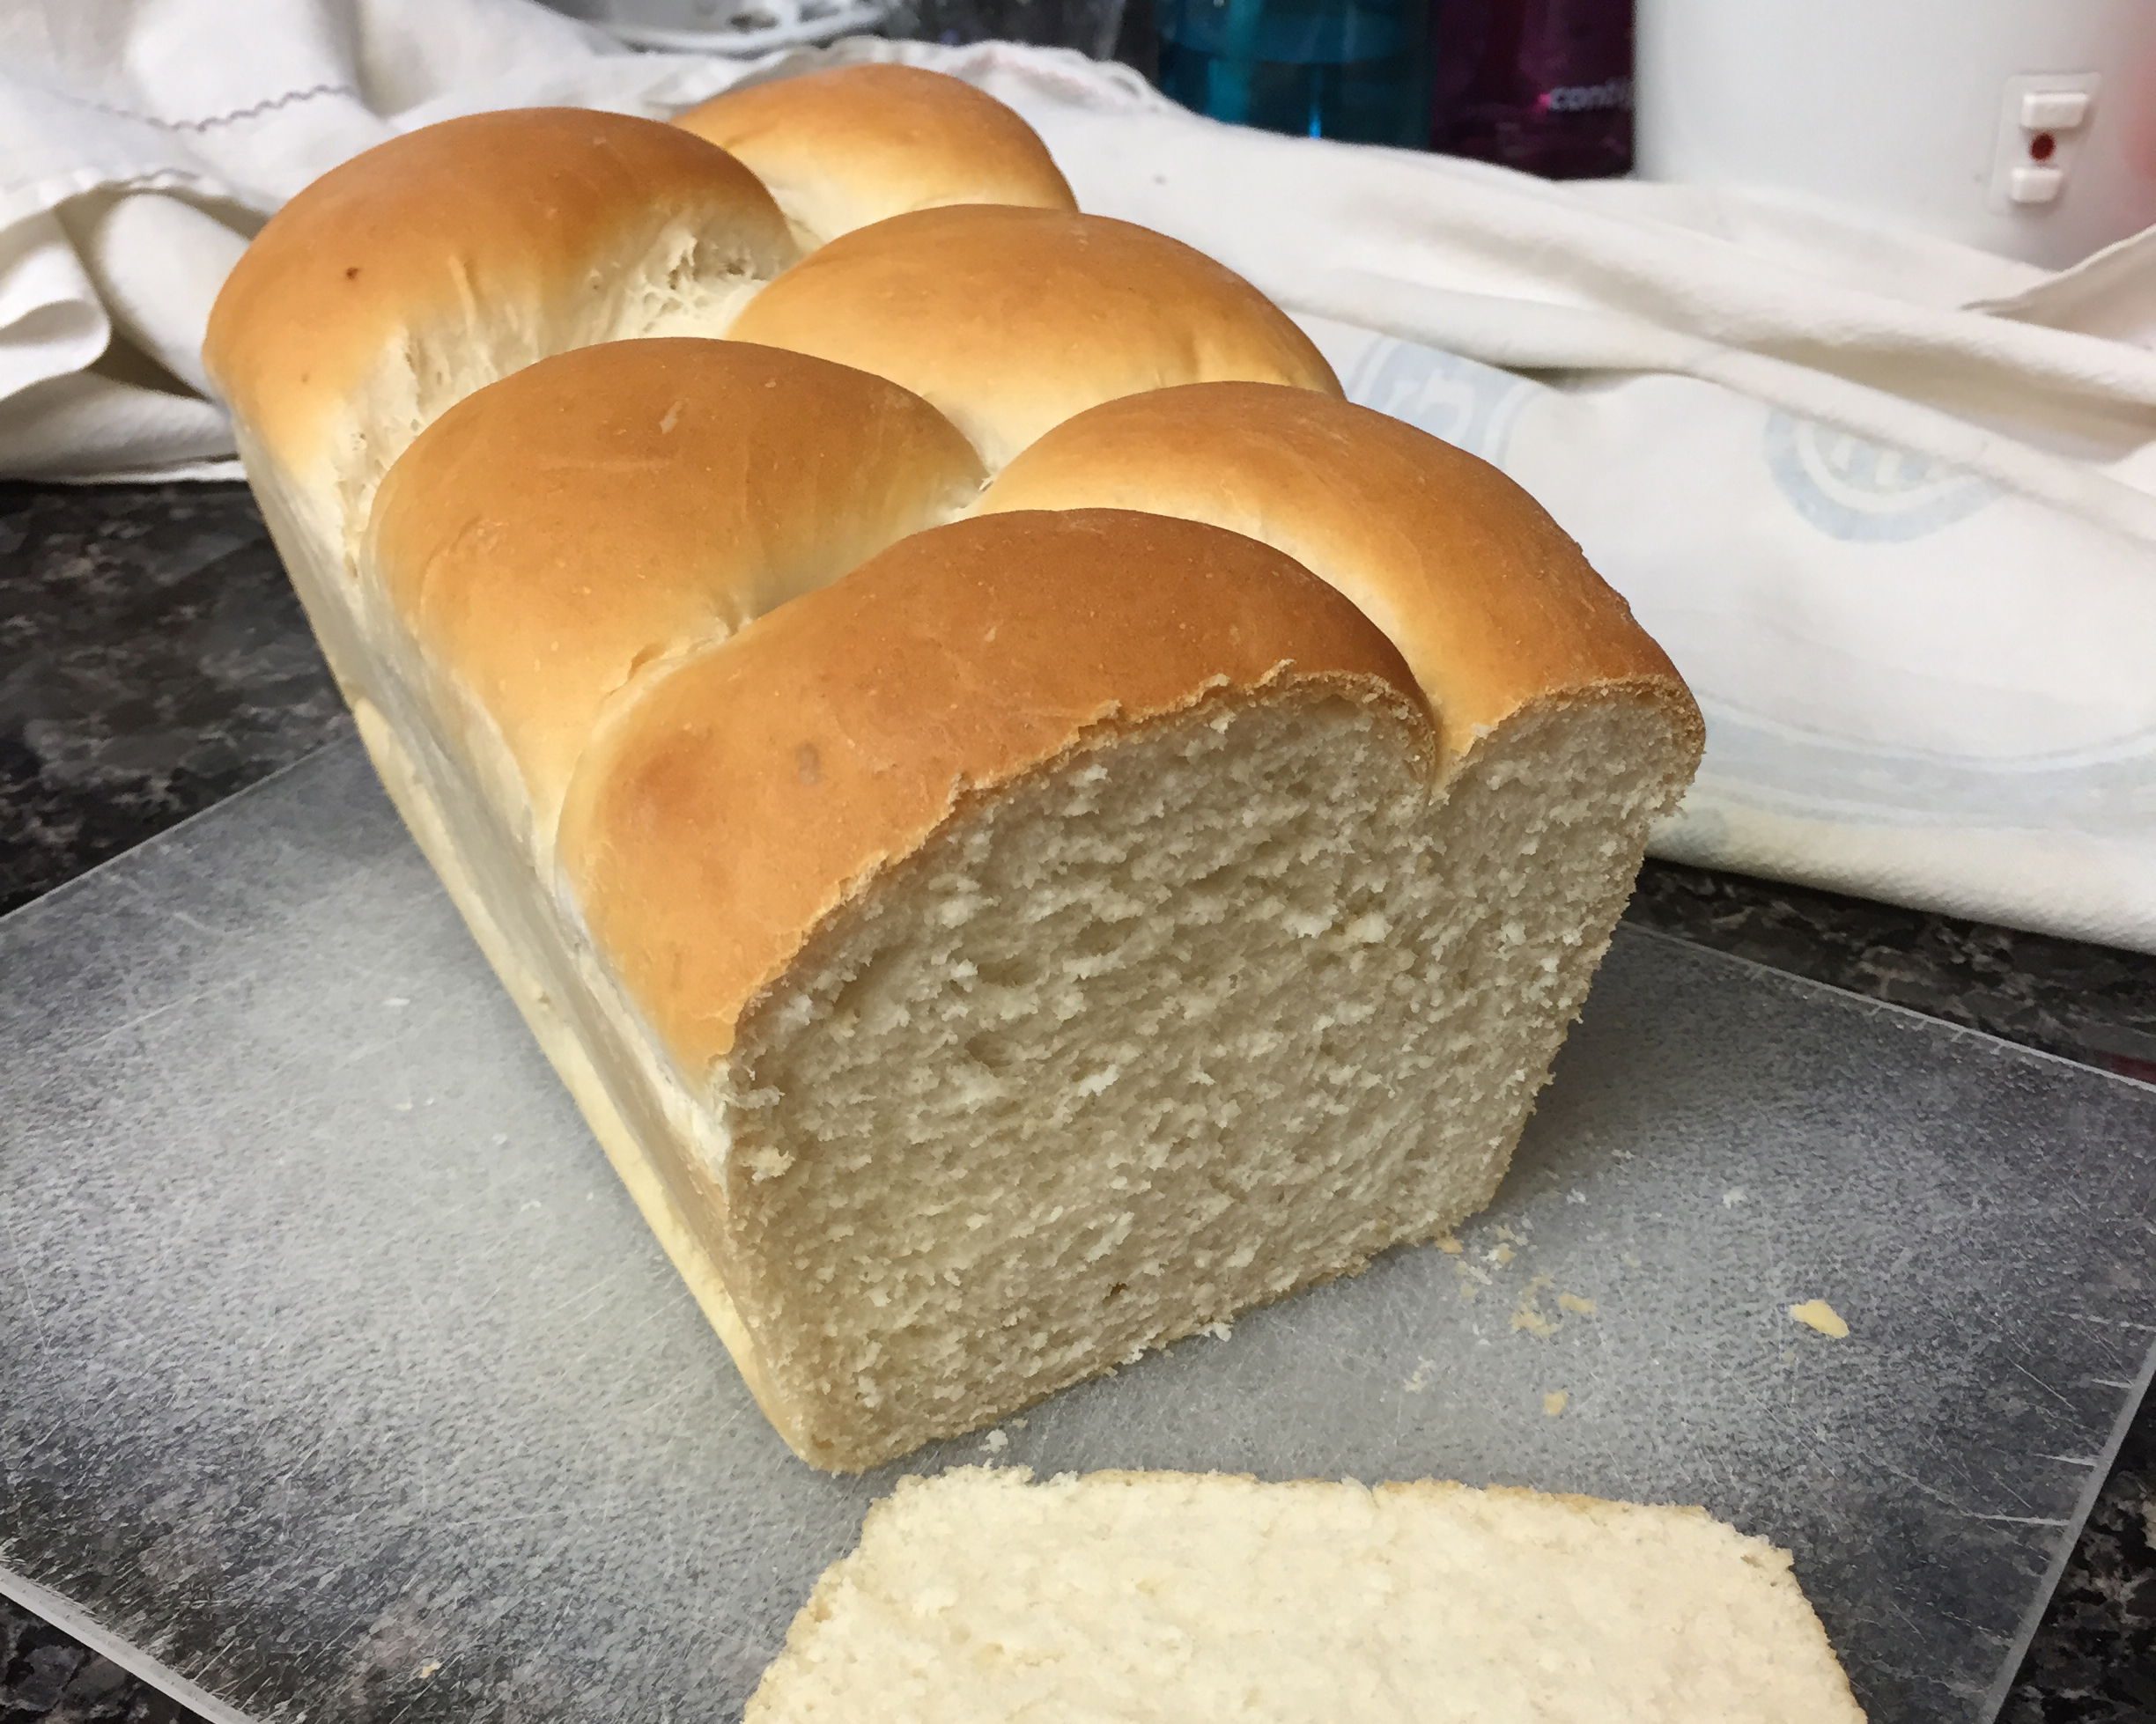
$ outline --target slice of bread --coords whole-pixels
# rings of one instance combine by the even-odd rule
[[[1024,1470],[968,1469],[901,1483],[868,1517],[858,1549],[823,1574],[749,1706],[744,1724],[996,1720],[1278,1720],[1315,1724],[1861,1724],[1864,1715],[1783,1551],[1691,1509],[1443,1484],[1260,1483],[1246,1477],[1111,1472],[1035,1484]]]

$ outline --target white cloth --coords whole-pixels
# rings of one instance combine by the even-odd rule
[[[240,476],[225,416],[208,401],[198,356],[210,306],[246,239],[287,196],[338,162],[403,130],[476,108],[555,101],[662,114],[735,82],[744,68],[733,61],[632,55],[597,30],[525,0],[13,0],[0,6],[0,475],[53,479]]]
[[[1223,258],[1306,321],[1356,399],[1414,422],[1504,467],[1547,505],[1676,658],[1709,717],[1709,755],[1695,793],[1656,841],[1660,854],[2156,952],[2156,232],[2061,275],[1768,199],[1624,182],[1552,185],[1472,163],[1250,133],[1187,116],[1124,70],[1039,49],[853,43],[838,57],[901,57],[964,75],[1014,104],[1041,130],[1089,209],[1154,225]],[[587,27],[513,0],[22,0],[0,12],[0,472],[79,477],[229,471],[224,421],[200,396],[199,335],[218,282],[258,217],[322,169],[385,136],[458,112],[549,100],[661,115],[737,80],[823,63],[801,50],[758,64],[621,53]]]

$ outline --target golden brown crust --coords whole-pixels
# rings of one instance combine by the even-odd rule
[[[1532,703],[1621,686],[1659,705],[1696,755],[1702,733],[1696,709],[1671,662],[1572,542],[1526,492],[1492,466],[1392,417],[1309,392],[1255,384],[1222,383],[1166,389],[1111,402],[1069,420],[1022,453],[984,494],[978,512],[1086,507],[1138,508],[1210,523],[1271,543],[1348,594],[1401,651],[1437,715],[1448,756],[1464,755],[1479,734]]]
[[[919,211],[852,233],[816,252],[757,297],[731,329],[734,336],[814,354],[892,379],[937,405],[974,443],[992,471],[1056,424],[1104,401],[1174,385],[1237,379],[1282,384],[1336,397],[1340,389],[1325,359],[1294,322],[1243,279],[1200,254],[1152,231],[1109,218],[1045,210],[975,206]]]
[[[1011,108],[960,79],[926,69],[889,64],[861,64],[823,70],[728,91],[678,116],[673,123],[728,151],[757,174],[789,217],[819,244],[878,220],[909,211],[960,204],[1005,204],[1074,211],[1076,205],[1067,182],[1037,135]]]
[[[375,507],[369,558],[392,608],[433,667],[454,679],[491,718],[522,775],[543,835],[603,701],[641,666],[723,637],[788,599],[843,575],[900,537],[949,517],[976,493],[982,475],[970,446],[928,404],[885,380],[797,354],[730,342],[676,339],[619,343],[548,358],[467,398],[422,435],[390,473]]]
[[[1427,718],[1405,664],[1355,608],[1287,558],[1249,540],[1187,522],[1120,511],[1010,515],[944,527],[905,539],[845,579],[788,604],[653,685],[585,754],[562,816],[560,856],[600,950],[692,1081],[730,1049],[740,1013],[833,910],[860,892],[876,870],[916,851],[962,799],[1202,701],[1330,694],[1385,704],[1426,735]]]
[[[476,358],[521,319],[560,327],[528,357],[605,336],[584,333],[593,308],[632,266],[665,249],[671,236],[703,248],[696,269],[766,279],[790,262],[794,244],[771,197],[745,167],[705,141],[661,122],[584,110],[535,108],[460,117],[384,143],[323,175],[289,202],[264,227],[233,271],[212,311],[203,356],[211,377],[261,446],[286,464],[303,458],[330,421],[348,411],[386,350],[416,327],[446,319]]]

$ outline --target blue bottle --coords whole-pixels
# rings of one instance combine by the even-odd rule
[[[1429,138],[1429,0],[1156,0],[1159,85],[1171,99],[1215,119],[1294,134],[1423,148]]]

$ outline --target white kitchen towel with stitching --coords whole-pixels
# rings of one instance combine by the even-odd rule
[[[632,55],[594,29],[525,0],[19,0],[0,7],[0,475],[38,478],[238,477],[228,423],[206,394],[198,356],[210,305],[248,236],[285,198],[329,167],[400,131],[469,107],[552,102],[660,112],[703,98],[742,75],[738,62]]]
[[[1553,186],[1474,164],[1252,134],[1183,114],[1126,71],[1042,50],[856,43],[834,57],[899,57],[958,73],[1011,101],[1041,129],[1089,209],[1157,225],[1224,258],[1304,320],[1357,400],[1412,421],[1505,468],[1553,511],[1672,652],[1709,715],[1709,760],[1682,814],[1657,835],[1658,854],[2156,951],[2156,236],[2143,236],[2064,276],[1766,199],[1625,183]],[[199,335],[217,284],[255,222],[316,173],[385,136],[462,111],[550,100],[661,115],[747,76],[781,76],[833,58],[799,51],[758,64],[622,54],[594,32],[520,0],[46,0],[0,12],[0,472],[76,477],[228,473],[229,433],[200,390]]]

